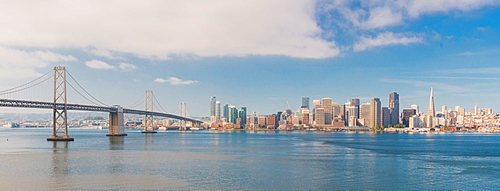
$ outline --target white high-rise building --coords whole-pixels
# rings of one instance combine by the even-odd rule
[[[220,120],[221,118],[221,105],[220,101],[216,101],[215,112],[215,118],[216,120]]]

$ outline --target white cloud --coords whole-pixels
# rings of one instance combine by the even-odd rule
[[[396,25],[402,23],[403,19],[403,17],[400,11],[394,10],[393,11],[391,7],[386,6],[384,7],[377,7],[371,10],[371,11],[367,20],[360,23],[360,26],[367,29],[382,28],[382,27]]]
[[[168,79],[158,78],[157,77],[154,81],[158,83],[168,83],[172,85],[190,85],[196,83],[198,83],[198,81],[190,80],[185,80],[175,77],[169,77]]]
[[[109,58],[115,56],[106,51],[134,54],[141,57],[156,58],[167,58],[171,55],[180,54],[189,54],[203,57],[212,56],[281,55],[304,58],[317,58],[334,57],[340,53],[334,42],[324,41],[320,36],[322,32],[315,21],[315,0],[257,0],[247,1],[219,0],[210,2],[191,0],[178,1],[168,0],[136,1],[113,0],[109,1],[94,0],[82,1],[61,1],[51,0],[40,2],[20,0],[1,3],[0,10],[0,23],[5,27],[0,30],[0,45],[23,47],[62,48],[80,48],[95,47],[95,54]]]
[[[95,60],[92,60],[85,62],[85,64],[88,68],[100,70],[111,70],[130,71],[135,70],[137,67],[135,65],[128,63],[109,64],[109,63],[103,61],[97,60],[93,59]]]
[[[125,59],[116,55],[112,51],[104,49],[88,48],[90,49],[86,49],[85,51],[93,55],[105,58],[112,60],[121,60]]]
[[[123,71],[131,71],[136,69],[137,67],[135,65],[127,63],[119,63],[118,66],[119,69]]]
[[[92,60],[85,62],[85,64],[88,68],[100,70],[110,70],[115,68],[114,66],[102,61],[96,60]]]
[[[0,81],[4,82],[6,80],[33,79],[41,75],[38,70],[48,67],[51,64],[59,63],[61,64],[65,64],[69,62],[73,62],[77,60],[76,58],[70,55],[64,55],[56,53],[51,51],[45,50],[24,50],[0,46]]]
[[[385,32],[381,33],[374,37],[362,36],[359,41],[355,44],[354,43],[353,50],[356,51],[361,51],[373,48],[382,46],[399,45],[406,45],[423,42],[423,38],[418,36],[412,35],[407,35],[399,33]]]

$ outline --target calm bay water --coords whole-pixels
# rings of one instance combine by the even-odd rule
[[[500,188],[500,134],[437,134],[431,135],[347,133],[265,132],[252,133],[246,132],[225,133],[204,131],[200,132],[162,132],[152,135],[145,135],[138,132],[129,132],[127,137],[105,137],[106,130],[90,130],[70,129],[70,133],[75,138],[75,142],[46,142],[46,137],[50,134],[50,129],[0,129],[0,190],[67,190],[96,189],[100,190],[115,189],[142,190],[342,190],[361,189],[365,190],[452,189],[485,189],[494,190]]]

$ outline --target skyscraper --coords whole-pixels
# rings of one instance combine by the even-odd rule
[[[322,107],[324,110],[324,116],[325,114],[324,120],[324,124],[330,125],[332,123],[333,111],[332,99],[330,98],[323,98],[321,101]]]
[[[389,95],[389,104],[390,116],[390,120],[389,125],[395,125],[399,124],[399,94],[395,92],[391,92]]]
[[[369,127],[372,129],[377,129],[377,128],[382,126],[382,122],[381,115],[382,114],[381,109],[381,103],[379,98],[373,98],[371,99],[370,108],[370,112]]]
[[[433,96],[433,90],[431,87],[429,102],[428,116],[430,116],[434,117],[435,115],[434,97]]]
[[[229,105],[227,104],[225,104],[223,108],[223,117],[227,123],[228,121],[229,123]]]
[[[213,96],[212,98],[211,96],[210,109],[210,117],[214,117],[215,119],[216,113],[216,101],[217,101],[215,96]]]
[[[239,112],[239,118],[241,118],[241,123],[239,124],[243,127],[245,127],[247,123],[247,108],[245,107],[241,107],[241,110]]]
[[[218,101],[216,101],[215,114],[215,116],[216,120],[220,120],[221,118],[221,103]]]
[[[302,97],[302,103],[301,108],[305,108],[310,109],[310,104],[309,106],[310,98],[308,97]]]
[[[228,122],[236,124],[236,121],[238,117],[238,111],[236,107],[237,106],[232,105],[228,105]]]
[[[426,120],[427,127],[433,127],[435,126],[434,119],[435,115],[436,117],[435,109],[433,93],[433,89],[431,87],[429,102],[428,114]]]

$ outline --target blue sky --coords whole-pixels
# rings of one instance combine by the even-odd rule
[[[401,94],[401,108],[417,103],[425,112],[430,87],[434,87],[437,106],[448,105],[491,107],[497,112],[500,108],[500,74],[500,11],[497,2],[484,0],[388,1],[337,1],[317,0],[285,1],[279,0],[238,2],[221,0],[208,5],[193,1],[154,1],[143,3],[125,1],[113,2],[88,1],[76,6],[70,3],[51,1],[41,4],[19,1],[0,8],[0,23],[6,23],[0,33],[0,89],[5,89],[27,81],[48,71],[53,66],[63,64],[94,95],[106,103],[128,106],[143,98],[145,89],[152,89],[169,112],[177,113],[180,100],[186,102],[189,114],[196,116],[208,116],[209,98],[216,95],[221,102],[248,107],[250,112],[271,113],[285,109],[288,101],[293,108],[298,108],[302,95],[313,98],[330,97],[337,103],[343,103],[352,96],[367,100],[371,97],[380,97],[386,106],[389,92],[396,91]],[[71,96],[70,101],[86,103],[77,96]]]

